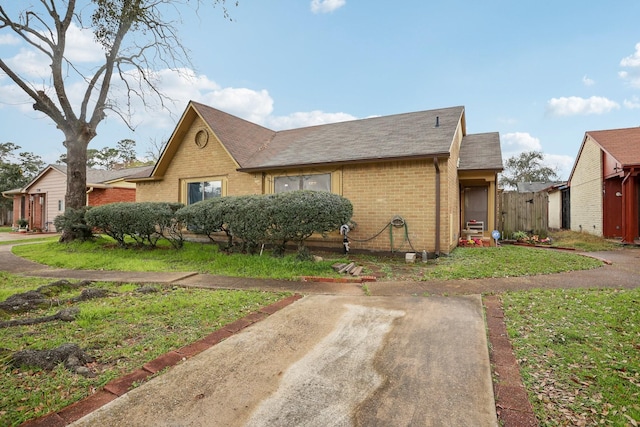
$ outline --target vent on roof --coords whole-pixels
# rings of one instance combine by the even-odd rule
[[[436,116],[436,120],[435,127],[439,127],[439,116]]]

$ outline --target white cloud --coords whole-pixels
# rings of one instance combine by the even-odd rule
[[[321,13],[329,13],[334,11],[338,9],[346,4],[346,0],[311,0],[311,11],[316,14]]]
[[[222,87],[205,75],[196,75],[192,70],[184,69],[177,71],[165,69],[153,74],[153,80],[161,93],[170,99],[164,103],[164,109],[158,104],[158,100],[148,99],[146,107],[140,99],[132,98],[131,121],[136,128],[149,127],[156,129],[172,130],[190,99],[205,104],[274,130],[280,130],[353,120],[357,118],[344,112],[332,113],[320,111],[298,112],[285,116],[272,116],[274,101],[266,89],[258,90],[244,88]],[[114,81],[113,94],[116,99],[124,99],[124,86]]]
[[[635,52],[631,55],[624,58],[620,61],[620,66],[625,67],[640,67],[640,43],[635,44]]]
[[[585,75],[582,79],[583,84],[588,87],[589,86],[591,86],[595,84],[595,82],[594,80],[590,78]]]
[[[640,108],[640,98],[637,96],[633,96],[630,100],[626,99],[624,100],[623,104],[626,108],[631,109],[636,109]]]
[[[550,167],[556,170],[560,180],[568,180],[571,171],[575,160],[574,157],[566,155],[548,154],[544,154],[543,160],[545,165]]]
[[[640,43],[635,44],[635,52],[631,55],[624,58],[620,61],[620,66],[623,67],[629,68],[629,70],[621,71],[618,73],[619,77],[623,79],[628,81],[631,86],[636,88],[640,88]]]
[[[513,133],[508,133],[501,135],[501,150],[502,148],[503,160],[523,152],[530,151],[540,151],[541,147],[540,140],[525,132],[515,132]]]
[[[547,111],[554,116],[566,116],[579,115],[602,114],[607,113],[615,109],[619,109],[621,105],[604,97],[593,96],[589,98],[573,97],[567,97],[553,98],[547,102]]]
[[[4,34],[0,35],[0,45],[16,45],[20,43],[20,39],[16,36],[12,34]]]
[[[504,162],[511,157],[515,156],[523,152],[536,151],[542,152],[542,146],[539,139],[534,137],[528,133],[524,132],[515,132],[501,135],[501,145],[503,161]],[[552,168],[557,172],[560,180],[567,180],[573,166],[574,158],[570,156],[565,155],[549,154],[543,153],[543,164]]]
[[[245,88],[223,88],[204,94],[200,101],[206,104],[258,124],[265,124],[269,116],[273,110],[273,100],[266,89],[257,91]]]
[[[29,97],[15,84],[12,82],[6,85],[0,85],[0,104],[0,108],[7,107],[16,108],[23,113],[33,113],[33,100]]]
[[[92,31],[87,29],[83,29],[72,23],[69,28],[66,35],[67,39],[66,57],[71,63],[82,62],[87,63],[104,62],[104,51],[100,45],[95,42],[94,36]]]
[[[15,56],[6,60],[7,65],[17,74],[24,76],[25,79],[48,80],[50,76],[51,72],[48,59],[45,55],[40,52],[33,49],[26,49],[22,48]]]
[[[281,116],[269,117],[267,121],[268,125],[271,129],[278,130],[289,129],[319,125],[353,120],[357,119],[356,117],[346,113],[328,113],[317,110],[309,112],[301,112],[293,113],[287,116]]]

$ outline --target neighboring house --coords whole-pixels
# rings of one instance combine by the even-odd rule
[[[617,238],[627,243],[633,243],[639,239],[640,161],[640,127],[586,132],[569,179],[571,194],[571,229],[575,231],[583,231],[607,238]]]
[[[190,102],[177,125],[160,158],[149,177],[132,180],[137,184],[136,201],[173,201],[188,204],[218,196],[274,193],[299,189],[330,191],[351,200],[354,208],[353,220],[357,225],[349,234],[352,249],[379,251],[426,251],[430,253],[448,253],[456,244],[467,221],[483,223],[483,234],[488,238],[496,223],[496,179],[503,166],[498,133],[467,135],[464,106],[387,116],[280,131],[274,131],[199,103]],[[326,238],[318,238],[314,244],[342,248],[342,237],[336,232]]]
[[[48,166],[23,188],[3,192],[3,197],[13,198],[13,218],[14,228],[22,218],[27,221],[30,230],[56,231],[53,222],[54,218],[64,212],[65,208],[64,203],[66,193],[67,165],[53,164]],[[101,170],[87,169],[87,206],[96,206],[114,202],[135,201],[135,184],[124,179],[137,176],[141,174],[147,176],[152,169],[151,165],[143,167],[115,170]]]

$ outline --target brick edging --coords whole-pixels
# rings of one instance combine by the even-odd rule
[[[214,332],[195,342],[164,354],[146,363],[140,368],[122,377],[112,380],[95,393],[58,411],[22,423],[20,427],[64,427],[76,421],[128,392],[134,383],[144,381],[161,370],[174,366],[180,362],[184,361],[230,337],[247,327],[266,318],[303,297],[301,294],[295,294],[289,297],[264,307],[244,317],[222,327]]]
[[[519,366],[515,357],[512,346],[507,334],[502,303],[498,295],[483,296],[490,347],[490,360],[492,367],[496,413],[501,426],[508,427],[534,427],[539,425],[535,416],[520,374]]]

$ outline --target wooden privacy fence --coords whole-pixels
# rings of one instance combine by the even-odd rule
[[[501,192],[498,198],[499,225],[503,238],[509,239],[514,232],[519,231],[523,231],[534,234],[547,231],[548,227],[548,193],[545,191],[533,193]]]

